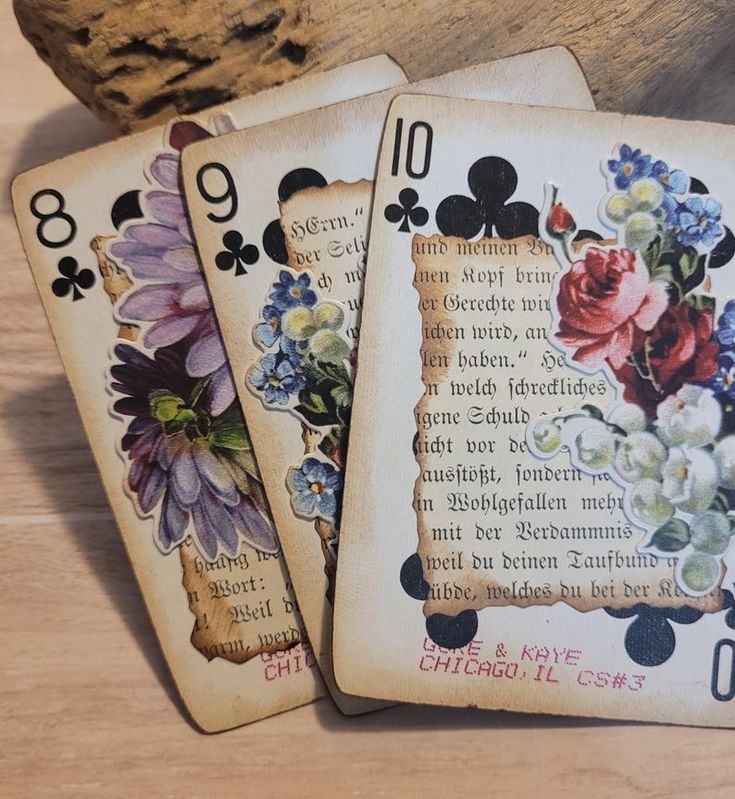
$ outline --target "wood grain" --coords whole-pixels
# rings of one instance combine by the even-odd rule
[[[1,531],[4,557],[0,569],[0,793],[4,797],[163,797],[320,796],[419,797],[424,795],[542,797],[729,797],[735,789],[732,733],[722,731],[413,707],[396,708],[356,719],[345,719],[326,701],[218,736],[202,736],[189,725],[178,702],[113,523],[15,231],[6,190],[0,196],[0,249],[3,265],[0,353],[2,435],[0,439]],[[689,4],[685,23],[682,3],[658,3],[658,11],[618,38],[618,47],[630,48],[625,63],[648,59],[647,41],[666,39],[666,57],[656,67],[657,80],[645,86],[620,74],[616,51],[600,23],[592,33],[585,15],[565,34],[555,20],[561,8],[587,6],[583,3],[521,2],[527,14],[516,22],[532,29],[525,44],[574,43],[587,31],[583,52],[599,51],[599,63],[608,66],[598,72],[598,86],[609,107],[735,121],[733,53],[725,51],[726,18],[717,26],[712,16],[724,3]],[[0,9],[0,66],[4,103],[0,127],[0,171],[6,186],[14,173],[101,141],[106,135],[101,125],[60,86],[19,34],[7,4]],[[482,44],[480,32],[467,30],[467,42],[455,27],[445,32],[443,47],[408,47],[395,53],[410,69],[422,58],[427,74],[518,49],[518,39],[504,40],[502,50]],[[650,3],[619,3],[620,15],[638,17]],[[681,38],[683,28],[704,24],[711,24],[696,37]],[[613,4],[596,3],[593,14],[600,20]],[[667,17],[666,6],[680,10],[679,17]]]

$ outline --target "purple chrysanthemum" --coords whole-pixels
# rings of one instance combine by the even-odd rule
[[[150,174],[160,187],[146,192],[143,203],[147,213],[146,220],[133,222],[124,229],[123,240],[111,244],[110,253],[127,267],[135,281],[145,281],[145,285],[135,288],[127,294],[117,310],[125,321],[150,323],[143,338],[145,346],[152,349],[171,345],[189,336],[192,343],[185,364],[187,373],[195,378],[215,374],[208,386],[212,411],[216,416],[230,406],[235,397],[235,389],[229,369],[221,336],[217,327],[211,303],[199,266],[179,185],[179,154],[163,153],[155,158],[150,169]]]
[[[188,352],[186,340],[157,350],[152,358],[127,343],[114,347],[118,362],[111,367],[112,390],[124,396],[115,401],[114,410],[132,418],[121,442],[130,463],[126,481],[142,512],[148,514],[159,508],[157,543],[164,552],[169,552],[191,535],[199,551],[210,561],[222,555],[236,556],[242,540],[259,549],[274,553],[278,546],[241,412],[236,402],[217,415],[213,413],[207,390],[210,378],[199,380],[188,375],[184,367]]]

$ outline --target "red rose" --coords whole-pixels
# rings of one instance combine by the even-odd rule
[[[607,359],[615,369],[621,367],[628,355],[639,348],[642,333],[651,329],[669,304],[666,283],[650,280],[646,264],[629,249],[618,250],[589,247],[585,253],[584,259],[575,261],[560,280],[557,301],[560,319],[557,337],[562,343],[576,350],[573,359],[591,368],[599,368]]]
[[[707,380],[716,373],[719,345],[712,339],[714,316],[710,310],[698,310],[685,302],[668,308],[661,316],[652,330],[645,335],[639,350],[621,367],[613,370],[616,377],[624,385],[624,398],[629,402],[639,405],[650,418],[654,418],[658,404],[668,396],[674,394],[686,383],[697,383]]]

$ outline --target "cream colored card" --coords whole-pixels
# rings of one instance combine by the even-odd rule
[[[387,57],[377,57],[312,77],[70,157],[19,176],[13,184],[13,199],[22,239],[110,501],[173,677],[194,721],[207,732],[232,727],[309,702],[324,691],[294,597],[194,247],[180,190],[179,151],[190,141],[404,83],[403,72]]]
[[[344,713],[372,710],[377,705],[340,693],[332,678],[331,649],[332,602],[336,567],[342,475],[346,457],[353,370],[359,332],[361,292],[376,153],[393,90],[194,146],[184,153],[184,181],[193,227],[267,492],[309,636],[329,691]],[[563,48],[551,48],[438,77],[410,86],[411,92],[593,107],[583,75],[571,55]]]
[[[335,676],[342,690],[380,699],[721,726],[735,724],[735,299],[735,127],[404,95],[394,101],[386,122],[374,199],[360,353],[344,501],[334,629]]]

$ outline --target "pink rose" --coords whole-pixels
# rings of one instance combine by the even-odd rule
[[[557,301],[560,318],[557,338],[567,346],[576,349],[572,358],[590,368],[600,367],[607,359],[614,369],[621,367],[629,355],[639,348],[643,333],[652,329],[668,305],[669,299],[665,283],[650,280],[646,264],[629,249],[613,250],[589,247],[583,259],[575,261],[560,280]]]

